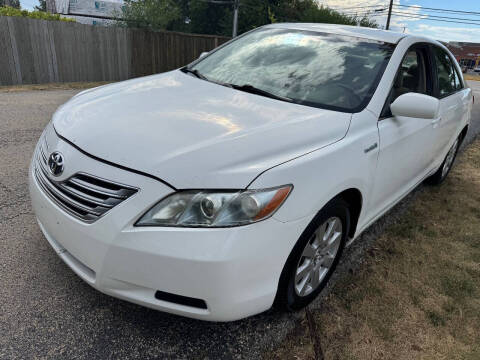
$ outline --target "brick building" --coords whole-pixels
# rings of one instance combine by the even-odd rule
[[[449,49],[453,53],[460,65],[464,65],[471,69],[479,65],[480,57],[480,43],[456,42],[450,42],[445,44]]]

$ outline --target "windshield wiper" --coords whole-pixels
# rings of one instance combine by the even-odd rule
[[[287,97],[276,95],[264,90],[257,88],[250,84],[239,85],[214,81],[209,79],[202,74],[196,69],[192,69],[188,67],[184,67],[180,69],[183,73],[188,73],[192,74],[198,78],[204,80],[232,88],[238,90],[267,97],[274,99],[283,101],[288,102],[294,102],[293,100]]]
[[[293,102],[293,100],[287,97],[285,97],[273,94],[267,91],[257,88],[250,84],[239,85],[233,84],[225,84],[225,85],[238,90],[267,97],[278,100],[289,102]]]
[[[210,81],[196,69],[192,69],[188,67],[183,67],[181,70],[182,72],[187,73],[193,74],[195,76],[200,79],[208,81]]]

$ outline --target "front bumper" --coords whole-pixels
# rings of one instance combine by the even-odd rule
[[[41,229],[48,241],[58,254],[73,271],[93,287],[106,294],[151,308],[194,318],[213,321],[232,321],[265,311],[271,307],[276,294],[279,278],[286,260],[296,241],[306,225],[305,220],[283,223],[273,218],[252,225],[232,228],[206,229],[159,227],[134,227],[133,225],[141,214],[159,200],[174,190],[156,180],[97,161],[85,155],[67,143],[50,134],[50,147],[63,153],[68,164],[62,177],[68,177],[80,171],[134,186],[140,189],[138,193],[118,205],[92,224],[86,223],[66,213],[44,193],[33,174],[33,164],[29,171],[30,193],[33,207]],[[156,290],[186,297],[204,300],[207,309],[155,299]]]

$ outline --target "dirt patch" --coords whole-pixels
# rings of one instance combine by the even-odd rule
[[[480,81],[480,75],[470,74],[463,74],[465,80],[467,80]]]
[[[297,325],[291,333],[287,335],[281,347],[280,347],[275,351],[264,354],[264,360],[287,359],[316,360],[316,355],[315,342],[312,338],[312,334],[310,331],[310,326],[307,317],[303,316],[302,320]]]

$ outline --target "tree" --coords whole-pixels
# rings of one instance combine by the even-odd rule
[[[238,34],[242,33],[263,25],[275,22],[306,22],[329,23],[366,26],[371,27],[377,27],[377,24],[365,17],[361,18],[353,16],[347,16],[327,7],[319,6],[316,0],[241,0],[239,13]],[[206,0],[191,0],[189,4],[189,18],[191,19],[190,30],[197,33],[214,34],[231,36],[232,32],[233,6],[226,4],[210,3]]]
[[[123,15],[125,22],[128,26],[156,29],[162,29],[207,34],[231,36],[233,19],[233,5],[226,0],[221,1],[201,0],[126,0]],[[377,27],[376,23],[371,21],[367,18],[360,18],[345,15],[327,7],[319,6],[316,0],[240,0],[238,32],[240,34],[260,26],[274,22],[310,22],[329,23]]]
[[[225,35],[226,20],[231,24],[232,17],[230,7],[229,5],[210,3],[202,0],[191,0],[189,4],[189,10],[190,28],[192,32],[196,33]],[[231,29],[229,34],[231,36]]]
[[[174,30],[184,32],[191,32],[190,29],[190,13],[189,6],[190,0],[177,0],[176,3],[180,10],[180,17],[176,20],[172,21],[167,28],[169,30]]]
[[[39,0],[39,5],[35,6],[34,9],[38,11],[41,11],[46,12],[47,8],[46,10],[46,0]]]
[[[12,8],[20,9],[20,1],[18,0],[0,0],[0,7],[7,6],[14,7]]]
[[[133,27],[155,29],[163,30],[168,28],[173,23],[181,19],[182,13],[177,1],[173,0],[126,0],[123,9],[122,19],[128,27]]]
[[[359,24],[360,26],[377,28],[378,26],[375,21],[370,20],[366,17],[348,16],[340,13],[334,10],[327,7],[310,5],[303,12],[300,20],[304,22],[324,23],[328,23],[350,25],[355,25]]]

